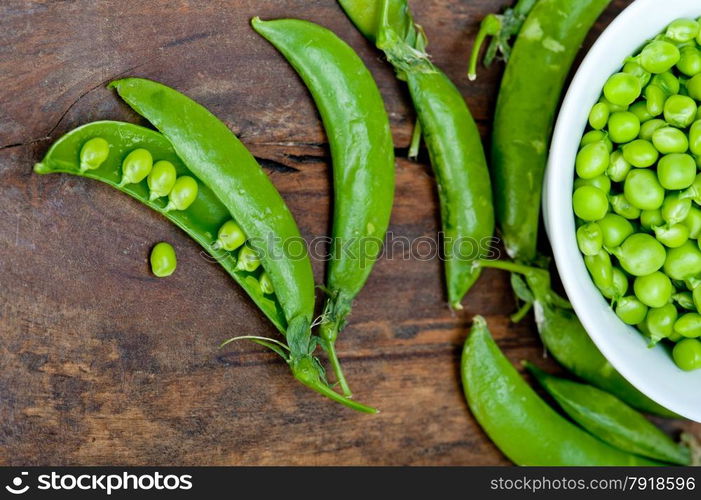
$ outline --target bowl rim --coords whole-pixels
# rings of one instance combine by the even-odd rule
[[[563,286],[581,322],[591,338],[612,366],[635,387],[656,402],[680,415],[701,423],[701,390],[695,397],[689,387],[701,387],[701,370],[685,372],[676,367],[663,346],[647,349],[647,343],[638,330],[625,324],[618,318],[591,281],[576,243],[574,214],[571,208],[575,158],[580,138],[586,127],[589,110],[598,99],[606,79],[620,68],[624,59],[633,53],[649,39],[660,33],[669,22],[680,17],[701,17],[701,8],[695,0],[636,0],[620,13],[603,32],[590,49],[574,76],[562,104],[553,133],[544,184],[543,210],[546,228]]]

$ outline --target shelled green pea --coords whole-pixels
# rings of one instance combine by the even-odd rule
[[[187,176],[179,176],[176,180],[169,194],[168,203],[165,209],[166,211],[177,210],[186,210],[196,200],[198,192],[198,186],[197,182],[193,177]]]
[[[260,267],[261,262],[259,257],[255,250],[253,250],[250,246],[246,245],[241,248],[238,255],[238,259],[236,269],[240,271],[253,272]]]
[[[147,177],[151,171],[153,166],[153,158],[150,152],[143,148],[139,148],[130,152],[125,158],[122,164],[122,178],[119,185],[123,186],[127,184],[134,184],[139,183]]]
[[[697,339],[685,339],[678,342],[673,349],[673,357],[675,362],[682,370],[689,371],[701,369],[701,342]]]
[[[233,220],[229,220],[221,226],[218,232],[218,237],[213,246],[216,249],[222,249],[228,251],[234,251],[243,245],[247,238],[240,226]]]
[[[636,325],[641,323],[644,321],[648,311],[648,306],[643,303],[635,296],[624,296],[617,303],[615,311],[618,317],[628,325]]]
[[[109,143],[104,138],[98,137],[94,137],[83,144],[80,153],[80,171],[83,172],[90,170],[94,170],[100,167],[105,162],[109,155]]]
[[[268,274],[264,270],[259,277],[259,282],[262,290],[264,294],[269,295],[274,294],[274,288],[271,280]]]
[[[150,263],[153,274],[158,277],[166,277],[171,275],[176,270],[177,264],[176,254],[174,248],[168,242],[160,242],[153,247],[150,257]]]
[[[162,160],[157,162],[156,162],[147,177],[147,182],[150,192],[149,197],[150,201],[154,201],[155,199],[169,195],[175,184],[177,177],[176,169],[172,163],[168,161]]]

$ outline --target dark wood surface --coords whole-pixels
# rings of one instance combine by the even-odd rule
[[[461,393],[457,360],[472,315],[485,315],[498,342],[513,362],[528,358],[553,369],[557,366],[546,358],[530,318],[515,326],[507,319],[515,306],[505,273],[486,271],[456,315],[447,310],[439,260],[380,260],[355,305],[350,324],[337,345],[358,398],[383,409],[377,417],[357,414],[331,403],[294,382],[278,357],[252,344],[238,343],[219,351],[218,343],[236,334],[276,335],[274,330],[226,273],[200,255],[200,247],[161,217],[105,185],[65,175],[39,177],[30,170],[57,137],[76,126],[97,119],[139,120],[104,84],[117,76],[134,75],[159,80],[193,97],[222,119],[263,162],[308,239],[328,233],[330,182],[326,140],[316,112],[304,86],[284,60],[248,26],[250,17],[303,17],[330,27],[357,50],[377,79],[387,105],[398,150],[397,197],[390,230],[399,237],[434,236],[438,226],[437,199],[428,165],[404,160],[414,118],[405,92],[377,51],[362,39],[333,0],[126,2],[4,0],[0,12],[0,464],[29,465],[92,464],[509,464],[472,419]],[[465,79],[467,52],[482,15],[508,4],[509,0],[412,0],[416,16],[428,33],[434,61],[455,79],[487,139],[501,68],[482,69],[477,83]],[[162,239],[175,244],[179,268],[168,280],[151,277],[146,260],[151,246]],[[615,0],[587,43],[629,2]],[[671,434],[685,429],[701,435],[701,426],[682,422],[665,422]],[[323,281],[323,262],[314,262],[317,282]]]

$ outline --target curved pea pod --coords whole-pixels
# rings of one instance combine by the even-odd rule
[[[486,261],[482,260],[480,266],[501,269],[509,272],[523,274],[535,300],[533,305],[537,329],[544,345],[558,362],[577,377],[597,387],[614,395],[638,410],[666,417],[674,418],[679,416],[650,399],[635,388],[621,375],[616,370],[601,353],[591,339],[573,311],[569,303],[552,290],[549,273],[545,270],[503,261]]]
[[[529,363],[524,364],[538,382],[568,415],[577,423],[599,439],[623,451],[661,461],[681,465],[689,465],[691,461],[690,450],[686,447],[676,443],[643,416],[614,396],[592,386],[553,376]]]
[[[371,8],[366,0],[340,0],[341,4],[348,16],[385,54],[400,79],[407,81],[410,93],[437,180],[443,232],[443,249],[449,305],[457,310],[461,308],[461,300],[479,276],[479,266],[472,265],[476,260],[488,253],[494,229],[494,218],[489,175],[479,132],[462,96],[446,75],[431,63],[425,51],[426,40],[420,28],[414,23],[406,0],[377,0]]]
[[[518,465],[534,466],[615,465],[655,465],[656,462],[621,451],[597,439],[559,415],[530,388],[499,349],[492,337],[483,318],[477,315],[463,349],[461,364],[461,376],[465,395],[471,411],[484,430],[504,454]]]
[[[321,116],[331,148],[334,187],[333,240],[326,284],[328,296],[320,329],[322,345],[327,351],[342,390],[349,397],[351,393],[338,361],[334,345],[338,334],[345,324],[353,301],[364,285],[380,253],[389,223],[394,194],[394,150],[389,122],[380,93],[371,74],[352,48],[327,29],[310,22],[292,19],[265,21],[255,18],[251,21],[254,29],[276,47],[295,69],[310,90]]]
[[[491,155],[491,166],[497,222],[509,255],[516,260],[528,262],[535,258],[538,232],[542,181],[547,159],[547,154],[554,118],[564,83],[572,63],[588,31],[611,0],[540,0],[533,5],[530,1],[525,7],[532,8],[521,28],[508,60],[502,81],[495,113]]]

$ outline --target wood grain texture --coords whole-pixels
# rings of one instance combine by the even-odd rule
[[[103,85],[116,77],[130,75],[157,79],[193,97],[222,119],[260,159],[289,205],[307,239],[328,234],[330,184],[327,141],[310,97],[293,70],[248,24],[250,17],[303,17],[329,27],[354,46],[375,75],[388,107],[398,152],[404,157],[414,118],[407,95],[377,51],[360,37],[333,0],[236,0],[212,2],[145,0],[138,2],[4,0],[0,10],[0,324],[0,464],[22,465],[367,464],[509,464],[472,419],[461,394],[457,360],[472,315],[485,314],[498,342],[513,362],[528,358],[555,370],[555,364],[546,358],[530,319],[514,326],[507,317],[515,308],[505,273],[486,271],[457,315],[447,310],[439,260],[396,257],[380,261],[355,305],[350,324],[337,345],[358,398],[383,409],[378,416],[359,415],[326,401],[293,381],[283,363],[260,347],[243,343],[218,350],[220,341],[238,334],[275,335],[275,330],[222,270],[202,257],[200,248],[162,218],[105,185],[64,175],[36,176],[30,170],[57,137],[76,126],[97,119],[140,120]],[[468,49],[482,16],[510,3],[506,0],[412,0],[416,16],[428,33],[433,60],[457,82],[487,139],[501,68],[482,69],[478,81],[470,85],[464,76]],[[433,236],[439,227],[436,193],[428,165],[399,159],[397,169],[397,200],[390,231],[397,237]],[[178,271],[166,280],[149,276],[147,258],[150,247],[162,239],[175,244],[179,259]],[[588,43],[629,1],[615,0],[589,39]],[[663,424],[672,434],[685,429],[701,435],[701,426],[672,421]],[[314,262],[317,282],[323,282],[323,262]]]

